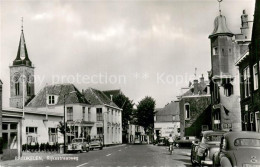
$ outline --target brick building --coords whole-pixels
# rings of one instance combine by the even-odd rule
[[[185,93],[178,97],[179,102],[180,114],[180,134],[181,138],[186,137],[199,137],[201,133],[201,131],[210,129],[211,128],[210,113],[210,98],[208,82],[204,81],[204,77],[202,76],[198,82],[198,79],[194,79],[193,84],[191,84],[188,88]]]
[[[259,27],[260,21],[260,2],[256,1],[255,7],[254,22],[252,32],[252,38],[251,43],[248,48],[250,48],[244,54],[237,62],[236,64],[239,68],[240,73],[240,77],[241,83],[240,81],[241,104],[241,112],[242,126],[242,130],[247,131],[255,131],[260,132],[260,103],[259,76],[260,69],[259,68],[260,47],[259,43],[260,39],[260,25]],[[245,19],[246,21],[246,16]]]

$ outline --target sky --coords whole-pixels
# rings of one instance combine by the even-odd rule
[[[219,5],[217,0],[117,0],[72,0],[0,0],[0,17],[1,21],[0,40],[0,78],[3,83],[3,106],[8,108],[10,93],[10,75],[9,66],[16,57],[21,31],[21,17],[23,17],[24,33],[29,57],[35,67],[35,94],[46,85],[65,83],[72,83],[80,90],[90,87],[102,90],[121,89],[124,94],[137,103],[146,96],[152,96],[156,101],[156,108],[162,107],[175,99],[181,93],[180,88],[188,86],[190,81],[203,75],[207,79],[207,71],[211,70],[210,43],[208,37],[213,31],[215,17],[219,15]],[[254,6],[255,0],[223,0],[221,4],[221,11],[226,18],[229,29],[235,34],[240,32],[242,10],[246,9],[250,20],[253,20]]]

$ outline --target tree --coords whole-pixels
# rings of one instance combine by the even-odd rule
[[[151,132],[153,130],[154,124],[155,106],[156,102],[155,101],[152,97],[146,96],[145,98],[141,100],[137,106],[137,109],[135,113],[136,121],[137,125],[142,126],[144,129],[146,133]]]
[[[57,126],[60,133],[62,133],[64,136],[64,131],[65,131],[64,127],[64,123],[61,121],[60,121],[58,126]],[[66,132],[70,132],[70,129],[67,125],[66,128]]]
[[[126,130],[127,129],[128,121],[132,120],[131,119],[131,115],[133,114],[133,105],[134,105],[132,101],[127,97],[123,94],[121,93],[113,97],[113,101],[118,107],[122,109],[122,126],[123,130]]]

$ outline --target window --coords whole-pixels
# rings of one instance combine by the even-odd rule
[[[91,110],[90,112],[91,108],[88,108],[88,121],[91,121]]]
[[[172,116],[172,119],[175,120],[176,118],[176,116]]]
[[[49,95],[48,100],[48,104],[50,105],[54,105],[55,103],[55,99],[54,95]]]
[[[19,89],[20,87],[19,82],[16,82],[15,85],[15,94],[16,96],[20,95]]]
[[[258,70],[257,65],[256,63],[253,67],[254,83],[254,90],[257,90],[258,88]]]
[[[98,108],[96,109],[97,121],[103,121],[102,110],[102,108]]]
[[[217,55],[218,53],[218,48],[216,47],[214,47],[212,51],[213,51],[213,55]]]
[[[85,121],[85,107],[82,107],[82,114],[83,118],[82,116],[83,119],[81,120]]]
[[[247,124],[248,120],[248,115],[246,114],[244,114],[244,124]]]
[[[189,104],[185,104],[184,109],[185,107],[185,119],[190,119],[190,105]]]
[[[250,123],[253,123],[254,121],[254,114],[252,113],[250,113]]]
[[[27,81],[26,85],[27,89],[27,95],[30,96],[31,94],[31,87],[29,83]]]
[[[243,76],[244,86],[244,97],[246,97],[250,96],[250,76],[249,67],[246,67],[243,72]]]
[[[51,142],[56,143],[58,140],[57,141],[58,137],[57,128],[48,128],[49,130],[48,129],[49,138],[49,142]]]
[[[67,121],[73,121],[73,107],[67,107]]]
[[[37,134],[37,127],[26,127],[26,134]]]
[[[232,95],[233,93],[233,85],[230,83],[228,83],[224,85],[224,94],[228,97]]]
[[[103,134],[103,128],[101,127],[97,127],[97,134],[99,135]]]
[[[154,116],[154,121],[156,121],[156,116]]]

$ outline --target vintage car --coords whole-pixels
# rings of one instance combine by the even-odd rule
[[[87,141],[87,139],[83,138],[75,138],[71,141],[73,142],[69,144],[68,147],[67,151],[70,152],[81,152],[85,151],[88,152],[89,150],[89,145]]]
[[[160,146],[166,146],[167,144],[166,139],[164,137],[160,137],[158,140],[158,141],[157,145]]]
[[[91,139],[89,144],[90,146],[90,150],[94,150],[96,148],[102,150],[103,148],[102,140],[101,139],[95,138],[96,139]]]
[[[260,133],[244,131],[245,132],[231,132],[227,133],[222,137],[220,145],[220,150],[214,154],[213,159],[213,166],[232,167],[236,166],[243,167],[260,167]]]
[[[202,137],[201,142],[193,142],[191,149],[191,162],[193,166],[197,166],[197,165],[201,166],[206,165],[212,165],[213,163],[212,158],[215,152],[217,152],[219,149],[220,142],[222,137],[225,132],[221,131],[206,131],[202,132]]]

